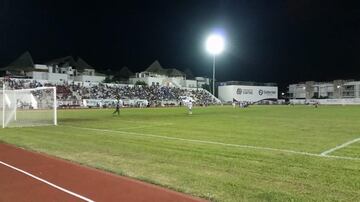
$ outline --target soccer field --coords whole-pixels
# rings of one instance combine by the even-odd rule
[[[112,116],[113,109],[65,110],[58,111],[59,126],[16,128],[0,129],[0,141],[63,158],[89,166],[128,176],[215,201],[358,201],[360,197],[360,106],[321,106],[317,108],[306,106],[253,106],[243,109],[226,106],[222,107],[194,107],[192,115],[188,115],[186,108],[122,109],[120,116]]]

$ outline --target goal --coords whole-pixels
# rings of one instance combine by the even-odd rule
[[[0,96],[1,122],[2,128],[9,127],[21,127],[34,126],[53,125],[57,125],[56,92],[56,87],[42,87],[30,89],[7,89],[3,82],[0,92]]]

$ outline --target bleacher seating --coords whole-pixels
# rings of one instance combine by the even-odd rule
[[[143,99],[147,100],[151,106],[155,106],[162,101],[180,101],[180,97],[185,96],[191,97],[195,100],[195,104],[204,105],[213,104],[217,102],[209,92],[202,90],[193,90],[162,86],[144,86],[105,84],[102,83],[85,86],[79,83],[75,84],[73,83],[55,84],[40,82],[33,80],[12,79],[8,81],[8,86],[14,89],[28,88],[32,88],[44,86],[56,86],[57,90],[57,99],[60,101],[70,101],[78,103],[84,99],[116,99],[119,97],[122,99]]]

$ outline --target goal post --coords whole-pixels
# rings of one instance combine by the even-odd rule
[[[56,91],[56,87],[42,87],[30,89],[6,89],[4,82],[2,88],[0,95],[2,119],[2,128],[9,127],[21,127],[34,126],[53,125],[57,125],[57,108]]]
[[[5,103],[5,99],[4,95],[5,89],[5,83],[4,81],[0,84],[2,85],[0,94],[1,102],[0,104],[1,108],[0,107],[1,111],[1,120],[2,128],[5,128],[5,107],[4,109]]]

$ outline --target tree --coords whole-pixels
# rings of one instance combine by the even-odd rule
[[[104,80],[103,83],[112,83],[112,80],[109,75],[107,75]]]
[[[136,81],[135,85],[139,85],[146,86],[148,85],[143,81]]]
[[[210,92],[213,92],[211,90],[211,86],[207,84],[203,84],[202,87],[204,89]]]

